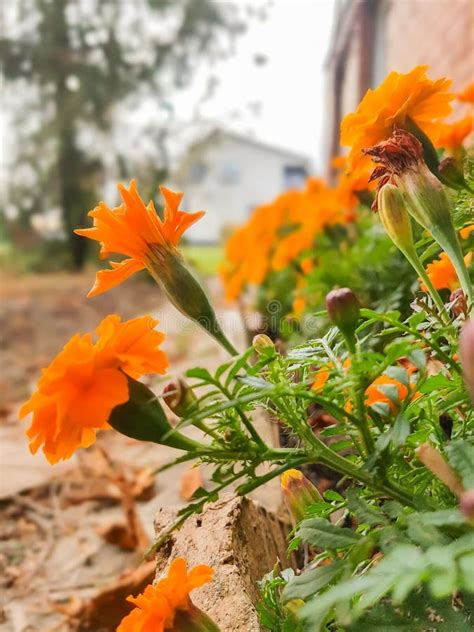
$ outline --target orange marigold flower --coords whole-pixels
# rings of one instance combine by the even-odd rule
[[[306,300],[304,297],[298,296],[293,301],[292,305],[292,309],[295,315],[297,315],[301,314],[304,310],[306,306]]]
[[[171,564],[167,577],[157,582],[155,586],[149,585],[138,597],[130,596],[126,599],[136,606],[121,622],[116,632],[161,632],[172,627],[178,611],[188,611],[192,608],[200,613],[190,600],[189,593],[194,589],[202,586],[212,580],[213,574],[213,569],[206,565],[198,565],[188,572],[186,562],[183,558],[177,558]]]
[[[324,367],[319,370],[318,371],[315,376],[314,381],[310,390],[319,391],[324,387],[326,383],[329,378],[329,369],[333,365],[328,365],[329,368]]]
[[[470,135],[474,128],[474,117],[468,116],[453,123],[441,124],[435,142],[436,146],[448,149],[461,147],[465,139]]]
[[[311,387],[311,390],[318,391],[322,389],[328,381],[329,377],[329,371],[334,368],[334,363],[328,363],[328,364],[320,368],[317,372],[315,376],[314,381]],[[342,370],[347,370],[351,365],[351,358],[346,358],[342,365]]]
[[[314,262],[312,257],[306,257],[299,262],[300,267],[304,274],[308,274],[313,270],[314,266]]]
[[[225,251],[226,261],[220,271],[226,292],[226,297],[231,300],[237,297],[248,284],[262,284],[272,270],[281,270],[288,266],[306,250],[314,245],[315,239],[326,227],[346,222],[346,214],[337,191],[327,186],[322,179],[308,178],[304,191],[288,191],[278,197],[270,204],[260,206],[255,209],[248,221],[231,235],[226,244]]]
[[[20,409],[20,419],[33,412],[32,422],[27,432],[30,442],[30,451],[34,454],[42,445],[44,454],[51,464],[70,457],[77,448],[90,446],[95,440],[97,430],[109,427],[108,422],[112,409],[128,401],[129,395],[126,375],[136,378],[148,373],[165,373],[168,366],[166,354],[158,349],[165,335],[153,329],[158,321],[149,316],[138,318],[122,323],[119,316],[109,315],[101,322],[96,331],[99,339],[94,344],[91,334],[76,334],[43,372],[34,394]]]
[[[474,81],[468,85],[460,92],[456,95],[457,100],[468,103],[474,103]]]
[[[464,228],[459,231],[459,233],[462,239],[468,239],[470,235],[474,232],[474,224],[471,224],[464,227]]]
[[[402,383],[395,379],[385,375],[381,375],[373,381],[371,385],[365,390],[366,397],[365,402],[367,406],[377,403],[388,403],[392,410],[395,406],[395,405],[388,396],[381,391],[378,387],[382,386],[391,385],[395,386],[398,390],[398,399],[401,401],[408,395],[408,388]]]
[[[348,158],[349,169],[357,172],[370,169],[370,163],[367,157],[362,155],[362,149],[372,146],[390,137],[395,124],[403,127],[409,117],[430,137],[435,136],[440,120],[450,114],[452,109],[450,102],[455,96],[447,90],[452,82],[444,77],[433,82],[426,76],[427,66],[417,66],[407,74],[391,72],[375,90],[368,90],[355,112],[347,115],[343,120],[341,126],[341,144],[351,148]]]
[[[346,168],[347,166],[347,156],[343,155],[337,155],[333,157],[332,157],[330,161],[330,164],[333,169],[337,170],[341,170]]]
[[[125,254],[128,258],[119,263],[111,262],[111,269],[98,271],[96,281],[88,296],[91,297],[111,289],[139,270],[146,268],[150,271],[158,269],[163,259],[162,250],[178,253],[177,246],[183,233],[204,215],[203,211],[187,213],[178,209],[183,194],[174,192],[164,187],[159,187],[165,201],[164,220],[159,217],[151,200],[146,207],[138,192],[136,182],[132,180],[128,189],[119,183],[118,188],[123,202],[120,206],[111,209],[103,201],[88,214],[94,219],[93,228],[77,229],[75,233],[97,241],[101,243],[100,257],[105,259],[112,253]]]
[[[457,289],[460,285],[460,283],[454,267],[446,252],[442,252],[438,258],[426,266],[426,271],[433,285],[437,289],[442,289],[447,288],[451,290]],[[465,266],[469,266],[472,260],[473,253],[471,252],[464,257]],[[421,289],[426,292],[428,290],[423,282],[421,285]]]

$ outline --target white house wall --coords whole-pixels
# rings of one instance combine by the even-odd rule
[[[278,150],[229,136],[217,135],[193,148],[180,169],[171,180],[170,186],[174,186],[184,192],[182,208],[188,211],[205,210],[207,215],[194,225],[186,235],[191,242],[211,243],[221,240],[225,232],[245,221],[256,206],[270,201],[285,189],[284,174],[284,167],[288,165],[297,165],[306,166],[305,161],[290,153],[286,154]],[[200,182],[193,181],[193,171],[198,163],[206,166],[206,174]],[[230,178],[237,168],[238,176],[235,182],[225,182],[225,177]]]

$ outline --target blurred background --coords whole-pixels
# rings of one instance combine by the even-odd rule
[[[144,274],[94,300],[85,298],[99,264],[95,245],[73,234],[72,229],[90,224],[86,213],[101,199],[111,206],[119,201],[115,183],[137,178],[142,197],[159,203],[158,184],[184,191],[184,210],[206,210],[206,216],[186,236],[183,252],[203,277],[236,344],[245,345],[236,307],[225,303],[216,273],[224,255],[223,240],[250,216],[253,209],[289,189],[302,188],[310,174],[333,178],[331,159],[339,153],[339,127],[342,116],[355,109],[366,90],[379,84],[390,70],[405,72],[419,64],[428,64],[430,78],[452,77],[454,92],[463,88],[474,77],[473,4],[468,0],[261,0],[252,2],[204,0],[2,0],[1,9],[2,96],[0,118],[2,157],[0,176],[1,354],[0,403],[2,450],[0,492],[3,525],[1,561],[6,600],[3,623],[6,630],[62,630],[82,611],[75,598],[86,599],[130,566],[135,552],[102,548],[97,526],[120,515],[121,492],[106,492],[111,470],[99,454],[93,464],[80,457],[64,467],[50,468],[40,454],[31,458],[17,415],[18,405],[30,394],[39,373],[74,332],[92,330],[103,316],[114,311],[126,318],[149,312],[159,315],[173,372],[178,374],[190,366],[189,350],[211,368],[222,360],[219,350],[180,320]],[[187,471],[151,483],[145,473],[169,457],[114,437],[115,456],[144,495],[138,511],[148,532],[158,504],[178,507],[202,481]],[[65,557],[80,561],[60,573]],[[100,491],[86,487],[95,479]],[[32,580],[41,571],[37,586]]]

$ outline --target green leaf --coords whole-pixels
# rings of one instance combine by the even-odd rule
[[[220,380],[219,379],[224,372],[232,365],[232,361],[230,361],[223,364],[218,367],[215,373],[215,376],[216,380]]]
[[[447,547],[436,546],[438,547],[431,547],[426,553],[425,558],[428,565],[429,579],[429,585],[431,592],[435,598],[440,598],[448,596],[455,592],[458,586],[457,565],[451,550]]]
[[[425,369],[426,365],[426,353],[421,349],[412,349],[408,354],[408,358],[412,364],[413,364],[420,370]]]
[[[448,509],[431,512],[427,512],[418,514],[420,524],[434,526],[458,526],[466,524],[465,519],[458,509]]]
[[[429,377],[426,380],[419,388],[420,392],[429,394],[437,390],[449,388],[450,390],[453,386],[453,380],[441,374],[437,374]]]
[[[339,602],[351,599],[356,595],[362,592],[374,584],[374,579],[369,575],[356,577],[336,585],[303,606],[299,612],[299,616],[305,620],[306,625],[305,629],[311,630],[311,632],[320,632],[325,619],[332,607]]]
[[[410,424],[407,418],[403,414],[399,414],[396,419],[392,428],[391,433],[391,443],[396,447],[403,446],[410,432]]]
[[[384,372],[384,374],[398,381],[408,387],[409,383],[408,373],[405,368],[396,366],[389,366]]]
[[[412,344],[410,341],[402,339],[397,339],[397,340],[387,345],[384,350],[387,364],[392,364],[393,362],[401,357],[405,356],[409,353],[412,348]],[[404,370],[402,367],[388,367],[391,368],[398,368]]]
[[[236,376],[239,382],[257,389],[263,389],[261,388],[267,389],[273,386],[270,382],[258,377],[248,376]]]
[[[378,510],[371,506],[364,500],[359,497],[354,489],[349,489],[346,494],[348,502],[347,505],[350,511],[355,514],[360,522],[371,526],[387,524],[387,520],[383,514]]]
[[[449,462],[461,477],[464,485],[468,489],[474,489],[474,445],[462,440],[454,441],[446,446],[446,452],[448,456]]]
[[[312,518],[303,521],[300,525],[296,532],[297,537],[299,537],[306,543],[319,548],[343,548],[351,546],[358,542],[362,536],[347,528],[339,527],[322,518]]]
[[[214,383],[215,381],[211,374],[207,369],[199,367],[194,368],[190,369],[186,372],[186,376],[193,378],[200,379],[207,383]]]
[[[380,391],[382,393],[396,405],[399,403],[399,391],[397,386],[392,384],[386,384],[382,385],[377,385],[377,391]]]
[[[331,501],[343,502],[344,501],[344,497],[334,490],[329,489],[325,491],[323,495],[326,500]]]
[[[343,564],[341,561],[336,561],[330,564],[311,569],[305,570],[302,574],[291,579],[284,589],[282,595],[283,602],[293,599],[305,599],[310,596],[314,595],[334,580],[342,572]]]
[[[254,352],[253,348],[249,348],[238,360],[230,370],[225,381],[225,385],[227,388],[240,370],[244,368],[253,352]]]
[[[461,556],[458,560],[458,564],[460,575],[460,579],[461,589],[464,589],[474,593],[474,551]]]

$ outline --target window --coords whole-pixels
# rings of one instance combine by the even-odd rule
[[[189,178],[191,182],[197,184],[202,182],[205,178],[208,171],[207,165],[202,162],[192,162],[189,168]]]
[[[220,174],[219,178],[222,184],[229,186],[238,184],[240,179],[240,172],[239,165],[232,161],[224,161],[221,166]]]
[[[306,168],[302,165],[284,165],[284,172],[283,176],[284,180],[284,189],[299,189],[303,187],[307,177],[307,173]]]

